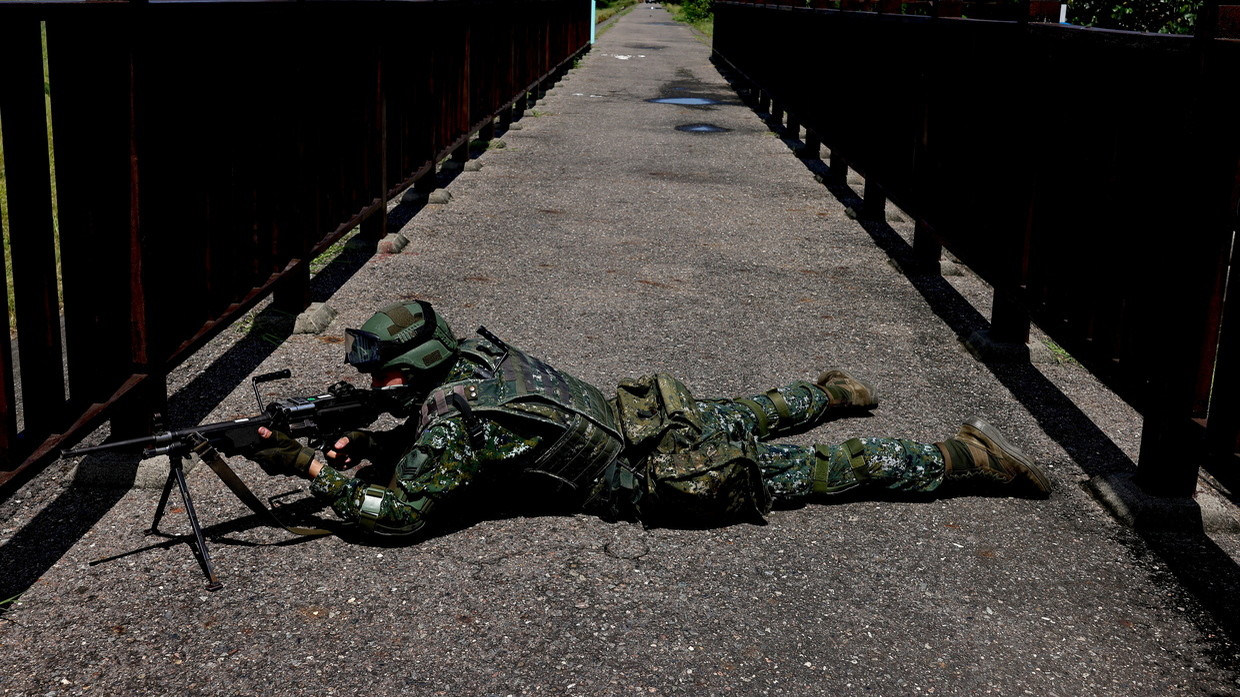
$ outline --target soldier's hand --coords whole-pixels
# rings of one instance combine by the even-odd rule
[[[259,426],[258,432],[262,442],[259,449],[249,455],[249,459],[257,463],[268,475],[297,473],[306,476],[315,455],[314,451],[284,433]]]
[[[375,443],[373,434],[367,431],[355,430],[340,436],[326,453],[329,464],[338,469],[347,469],[357,465],[363,460],[368,458],[373,450]]]

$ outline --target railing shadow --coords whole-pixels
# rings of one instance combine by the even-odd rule
[[[0,548],[0,568],[7,570],[0,577],[0,600],[11,598],[26,591],[125,496],[137,475],[137,456],[130,462],[93,463],[95,467],[122,468],[107,478],[114,483],[104,486],[74,480]],[[294,316],[269,305],[255,314],[250,330],[184,386],[169,396],[165,425],[176,426],[200,423],[226,397],[246,380],[293,331]],[[359,270],[374,253],[373,242],[367,252],[337,256],[324,270],[333,267],[330,273],[319,272],[311,281],[313,293],[329,295]],[[92,467],[88,457],[78,466],[78,480],[84,467]],[[147,525],[149,521],[134,521],[134,525]],[[150,490],[153,501],[158,492]]]
[[[1091,479],[1135,473],[1136,465],[1110,437],[1047,377],[1029,362],[979,359],[1040,426]],[[1240,642],[1240,565],[1203,532],[1199,516],[1194,526],[1176,531],[1148,529],[1139,525],[1134,530],[1152,553],[1161,558],[1177,581],[1210,613],[1211,618],[1195,618],[1205,637],[1220,629],[1234,642]],[[885,220],[857,214],[856,221],[924,299],[929,307],[961,341],[990,326],[988,320],[939,273],[921,273],[911,245]],[[785,128],[781,120],[762,110],[754,96],[725,66],[715,64],[722,76],[732,84],[744,101],[789,148],[835,199],[853,211],[864,211],[863,198],[846,183],[845,173],[832,173],[828,164]],[[1230,668],[1240,667],[1240,657],[1224,652],[1215,657]]]
[[[125,469],[109,477],[115,484],[106,488],[75,481],[0,547],[0,567],[6,571],[0,578],[0,602],[24,593],[121,500],[135,480],[137,460],[127,463],[108,462],[107,466]],[[293,331],[295,316],[269,304],[254,314],[247,332],[185,385],[169,396],[164,424],[179,427],[200,423],[229,395],[248,379]],[[326,302],[378,253],[377,241],[354,236],[338,254],[312,276],[308,290],[311,301]],[[388,212],[388,229],[396,232],[428,205],[426,197],[403,199]],[[461,173],[460,169],[440,168],[433,174],[435,188],[448,187]],[[488,150],[482,142],[470,147],[469,159],[478,159]],[[499,138],[510,130],[507,124],[498,124],[493,137]],[[233,529],[224,524],[207,528],[212,532]],[[176,545],[183,540],[173,539],[155,546]],[[522,116],[515,113],[511,122],[518,123]],[[0,614],[11,606],[0,604]],[[144,526],[148,521],[135,521]]]
[[[0,600],[11,598],[24,592],[45,573],[126,494],[136,475],[137,460],[130,462],[93,463],[95,467],[107,466],[123,470],[108,477],[114,484],[106,487],[76,481],[67,486],[58,496],[0,547],[0,568],[7,570],[0,577]],[[246,333],[186,384],[169,396],[165,420],[167,426],[181,427],[202,422],[226,397],[242,385],[293,331],[294,316],[269,304],[255,314]],[[376,254],[376,242],[354,238],[345,249],[314,275],[309,284],[312,299],[324,300],[332,296]],[[402,203],[392,210],[410,220],[424,203]],[[182,540],[172,539],[155,546],[178,545]],[[211,525],[210,531],[229,529]],[[150,521],[135,521],[135,525],[146,525]],[[446,177],[439,184],[446,185],[451,179]],[[158,494],[152,489],[152,500]],[[85,460],[83,466],[93,466]]]

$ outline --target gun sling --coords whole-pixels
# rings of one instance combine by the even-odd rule
[[[282,522],[246,485],[227,464],[214,447],[204,438],[198,436],[192,450],[198,455],[235,495],[241,501],[255,513],[267,518],[277,526],[295,535],[308,536],[317,536],[334,534],[333,530],[322,528],[313,528],[290,526]]]

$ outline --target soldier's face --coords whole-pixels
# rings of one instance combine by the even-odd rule
[[[372,374],[372,387],[375,388],[407,384],[404,376],[399,369],[392,369],[390,370]]]

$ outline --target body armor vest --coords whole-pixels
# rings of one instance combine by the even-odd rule
[[[570,493],[580,492],[620,456],[625,444],[612,405],[596,387],[488,336],[490,342],[471,340],[461,343],[460,352],[481,366],[480,377],[443,385],[430,393],[421,407],[419,426],[423,430],[446,416],[460,413],[474,440],[482,437],[476,414],[490,416],[519,432],[525,429],[544,435],[544,446],[524,471],[529,474],[549,478],[559,487],[567,487]]]

